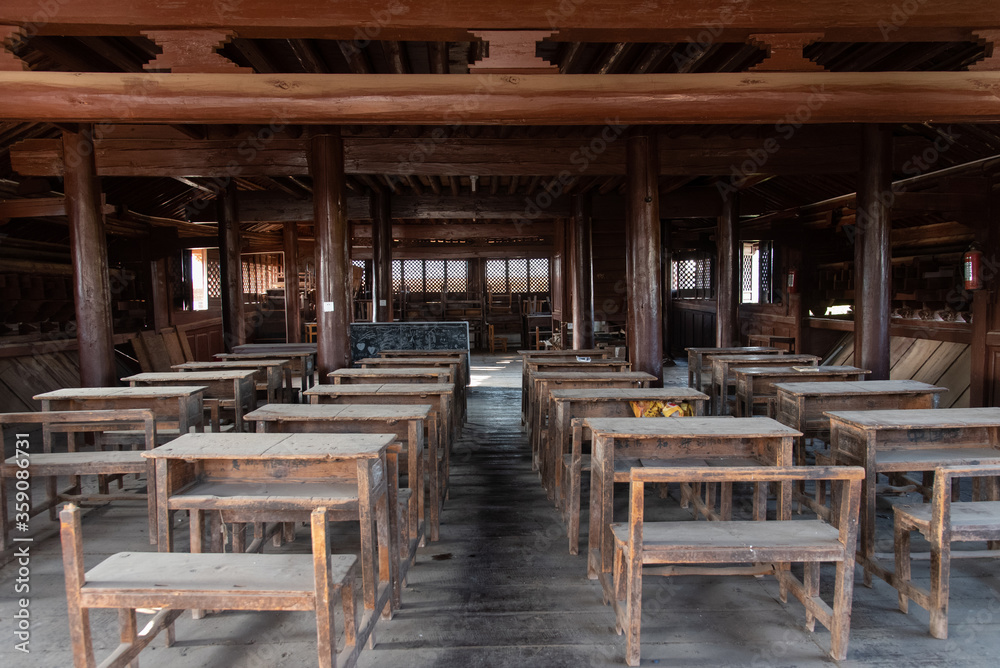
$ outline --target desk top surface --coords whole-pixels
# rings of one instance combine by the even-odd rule
[[[831,411],[823,413],[834,420],[856,426],[866,430],[897,429],[909,428],[914,429],[928,429],[1000,426],[1000,407],[984,407],[982,408],[913,409],[878,410],[864,411]]]
[[[786,426],[770,418],[761,417],[743,418],[736,418],[729,416],[717,416],[715,417],[619,418],[585,418],[584,423],[596,436],[629,437],[683,437],[698,438],[702,437],[727,438],[784,437],[802,436],[801,432]]]
[[[313,395],[324,396],[357,395],[401,395],[424,396],[454,392],[454,385],[446,383],[372,383],[370,384],[318,384],[305,391],[302,395],[309,396]]]
[[[206,459],[351,459],[379,457],[397,437],[391,434],[317,434],[189,433],[157,448],[142,453],[144,457],[155,459],[183,459],[187,460]]]
[[[187,381],[227,381],[251,379],[254,373],[252,370],[238,369],[219,369],[217,370],[158,372],[145,372],[121,378],[122,381],[160,383],[169,383]]]
[[[670,386],[661,388],[594,388],[554,390],[549,394],[552,399],[558,401],[572,401],[576,400],[598,402],[662,400],[678,399],[683,400],[708,400],[707,395],[692,388],[681,386]]]
[[[910,380],[867,380],[867,381],[803,383],[779,383],[774,385],[778,392],[796,396],[839,396],[885,394],[917,394],[946,392],[947,388]]]
[[[424,368],[404,367],[398,368],[343,368],[329,373],[327,377],[361,377],[388,376],[411,377],[430,377],[451,374],[450,370],[443,367],[426,367]]]
[[[821,375],[856,375],[860,373],[868,374],[870,371],[851,366],[775,366],[753,367],[742,367],[734,369],[733,373],[739,376],[800,376],[805,377]]]
[[[377,421],[427,419],[433,410],[431,406],[422,404],[400,405],[356,404],[268,404],[245,415],[244,420],[265,421],[298,421],[307,420],[318,421],[357,420]]]
[[[201,393],[207,388],[203,386],[187,385],[189,386],[160,386],[65,388],[44,393],[34,396],[36,400],[108,399],[118,398],[131,399],[153,399],[186,397]]]
[[[645,372],[625,371],[555,371],[551,372],[533,372],[531,377],[537,380],[577,380],[586,381],[590,380],[597,381],[617,380],[638,381],[654,381],[656,377]]]
[[[259,359],[231,360],[207,362],[187,362],[177,365],[172,365],[171,369],[180,370],[201,370],[224,369],[234,369],[270,367],[290,365],[291,360],[287,359],[269,358]]]

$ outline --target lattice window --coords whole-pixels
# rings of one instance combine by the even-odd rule
[[[209,299],[221,299],[221,269],[219,261],[210,259],[207,264],[207,295]]]
[[[411,292],[424,292],[423,265],[423,261],[419,260],[405,260],[403,263],[403,282],[407,290]]]
[[[529,292],[547,292],[549,289],[549,259],[532,259],[528,261]]]
[[[391,263],[391,274],[392,290],[397,293],[401,291],[402,283],[402,260],[393,260]]]
[[[759,262],[760,274],[760,296],[762,302],[771,303],[775,301],[772,286],[773,246],[772,242],[761,242],[760,247],[760,258]]]
[[[759,274],[758,270],[759,252],[759,248],[757,244],[753,243],[744,243],[741,259],[741,271],[742,303],[757,303],[759,300]]]
[[[429,293],[440,293],[444,291],[445,287],[445,261],[441,260],[424,260],[425,291]]]
[[[352,265],[361,269],[361,280],[359,288],[359,292],[366,295],[369,291],[368,280],[368,273],[366,270],[366,260],[352,260]]]
[[[492,293],[508,293],[507,274],[507,261],[500,259],[488,259],[486,262],[486,274],[487,290]]]
[[[711,298],[713,294],[713,263],[710,255],[704,252],[678,253],[676,259],[672,262],[671,281],[671,288],[676,299],[698,299]]]
[[[468,279],[469,263],[465,260],[450,260],[446,262],[447,280],[447,288],[449,292],[464,292],[468,290]]]
[[[511,293],[522,292],[528,292],[528,261],[525,259],[512,259],[508,261],[508,279],[509,289]]]

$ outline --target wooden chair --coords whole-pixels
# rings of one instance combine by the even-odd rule
[[[117,608],[121,643],[101,666],[135,665],[137,655],[165,628],[168,648],[173,642],[173,623],[185,609],[254,610],[312,610],[316,611],[319,667],[325,668],[354,666],[364,638],[358,638],[353,588],[357,562],[355,555],[331,555],[325,507],[311,512],[313,555],[287,554],[213,554],[122,552],[113,555],[85,573],[79,509],[70,503],[60,514],[63,556],[71,640],[76,668],[87,668],[95,665],[89,617],[90,608]],[[333,597],[339,591],[345,619],[344,648],[337,653]],[[160,608],[144,634],[137,633],[136,608]]]
[[[503,352],[507,353],[507,346],[508,338],[501,336],[495,336],[495,325],[489,323],[488,328],[488,341],[490,353],[494,354],[497,348],[501,347]]]
[[[789,590],[806,608],[806,628],[812,632],[817,619],[831,631],[831,657],[840,661],[846,657],[850,620],[861,479],[865,470],[859,467],[784,467],[750,466],[742,467],[633,467],[630,473],[631,495],[629,523],[611,525],[614,535],[614,591],[611,596],[618,633],[626,633],[626,663],[632,666],[639,665],[643,570],[647,567],[646,575],[774,575],[780,583],[783,601]],[[835,527],[820,519],[790,522],[790,506],[779,499],[776,521],[766,521],[766,494],[754,494],[753,521],[665,522],[643,522],[645,483],[685,483],[782,482],[823,479],[833,482],[837,522]],[[836,578],[832,608],[819,598],[820,562],[836,562]],[[789,562],[804,562],[804,579],[800,582],[788,569]]]
[[[990,481],[989,501],[952,502],[952,481],[964,477],[976,478],[1000,476],[1000,467],[981,465],[954,465],[935,468],[931,504],[895,506],[894,544],[895,556],[895,585],[899,593],[899,609],[907,614],[910,599],[930,612],[930,634],[936,638],[946,639],[948,635],[948,615],[951,542],[994,541],[1000,539],[1000,503],[997,499],[995,481]],[[930,576],[930,590],[920,589],[911,580],[911,535],[912,530],[919,531],[931,543]],[[954,557],[1000,557],[1000,551],[970,551],[958,553]]]

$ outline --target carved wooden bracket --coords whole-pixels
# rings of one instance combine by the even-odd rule
[[[22,26],[0,25],[0,71],[24,71],[28,70],[28,65],[14,54],[14,45],[25,34]]]
[[[524,31],[502,30],[498,31],[478,30],[470,30],[472,34],[484,41],[489,42],[489,55],[478,63],[469,66],[470,73],[491,74],[511,74],[558,73],[558,66],[550,64],[535,55],[537,42],[551,36],[555,31]]]
[[[810,60],[803,55],[803,48],[823,38],[824,33],[762,33],[749,35],[749,43],[767,51],[766,59],[749,70],[752,71],[826,71],[823,67]]]
[[[997,44],[1000,43],[1000,30],[990,29],[992,30],[977,30],[972,32],[973,36],[977,38],[980,43],[984,43],[986,48],[986,57],[982,60],[968,67],[969,71],[1000,71],[1000,49],[997,48]]]
[[[216,51],[235,37],[235,31],[189,30],[154,30],[141,32],[163,49],[162,53],[143,67],[147,70],[182,73],[253,73],[252,68],[240,67]]]

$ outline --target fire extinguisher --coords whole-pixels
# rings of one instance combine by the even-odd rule
[[[787,292],[790,294],[797,294],[799,290],[797,271],[798,270],[793,268],[788,271],[787,276]]]
[[[983,289],[983,283],[981,273],[982,253],[974,244],[966,252],[963,257],[964,281],[964,289],[970,291]]]

